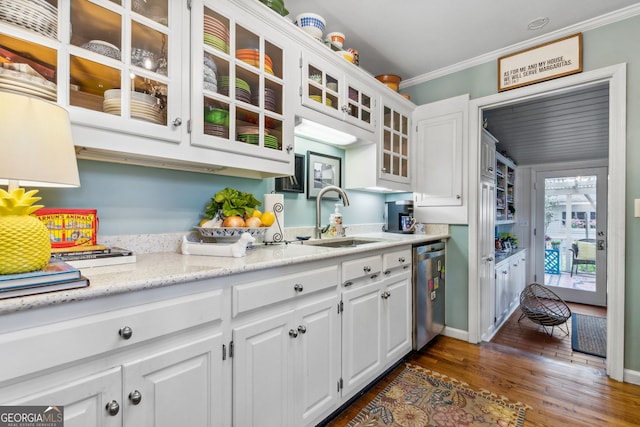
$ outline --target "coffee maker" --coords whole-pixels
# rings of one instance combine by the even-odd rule
[[[395,233],[414,233],[415,220],[413,216],[413,200],[398,200],[398,201],[385,202],[385,213],[384,218],[386,222],[383,231]]]

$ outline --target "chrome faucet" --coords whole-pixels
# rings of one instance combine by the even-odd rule
[[[330,191],[335,191],[339,194],[343,201],[343,205],[346,207],[349,206],[349,200],[347,195],[345,191],[339,187],[334,185],[330,185],[322,188],[319,192],[316,199],[316,214],[315,237],[320,239],[321,235],[324,230],[321,224],[321,201],[324,194]]]

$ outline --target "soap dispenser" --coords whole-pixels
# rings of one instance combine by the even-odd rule
[[[330,215],[329,222],[329,228],[327,233],[329,237],[339,237],[344,236],[344,229],[342,223],[342,215],[339,210],[339,204],[335,204],[334,212]]]

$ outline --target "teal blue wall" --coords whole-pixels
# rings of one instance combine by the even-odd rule
[[[635,306],[640,300],[640,221],[633,216],[633,199],[640,198],[640,131],[640,98],[640,50],[637,46],[640,35],[640,17],[634,17],[623,21],[592,30],[583,33],[583,70],[588,71],[627,62],[627,163],[626,198],[627,202],[626,215],[626,251],[625,368],[640,372],[640,312]],[[412,100],[418,104],[426,103],[470,92],[472,99],[497,93],[497,61],[490,62],[407,88],[403,88],[403,92],[410,94]],[[467,310],[465,306],[455,311],[450,311],[447,319],[450,324],[461,325],[466,324]],[[466,298],[468,283],[460,288],[460,298]],[[460,252],[460,263],[466,265],[465,251]],[[456,228],[456,234],[468,234],[468,230]]]
[[[205,207],[216,192],[226,187],[230,187],[254,194],[260,201],[264,201],[264,195],[275,190],[275,179],[261,179],[240,178],[215,175],[83,160],[78,160],[81,187],[76,189],[40,189],[41,203],[48,207],[97,209],[100,220],[99,236],[111,235],[183,232],[192,229],[203,217]],[[352,190],[347,190],[351,205],[341,209],[346,224],[383,223],[385,195]],[[306,193],[283,193],[285,200],[285,227],[311,226],[315,225],[315,199],[306,199]],[[344,150],[299,138],[296,141],[296,151],[302,154],[311,151],[342,157],[344,170]],[[336,202],[326,200],[322,202],[323,222],[327,222]]]
[[[450,237],[447,242],[447,259],[446,284],[446,304],[445,309],[447,326],[453,328],[465,331],[468,330],[468,231],[468,227],[461,225],[450,225]]]

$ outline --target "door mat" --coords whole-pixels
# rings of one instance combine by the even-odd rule
[[[406,364],[404,370],[353,419],[349,422],[348,427],[407,426],[428,426],[432,427],[449,426],[504,426],[523,427],[526,409],[531,409],[528,405],[518,402],[514,403],[505,398],[485,390],[475,391],[469,389],[467,384],[413,364]]]
[[[576,313],[572,313],[572,349],[575,351],[600,357],[606,358],[606,318],[586,315]]]

